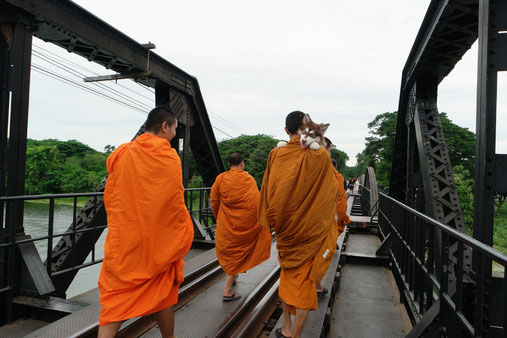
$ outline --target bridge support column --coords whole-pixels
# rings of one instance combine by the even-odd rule
[[[507,30],[507,8],[503,1],[479,0],[478,62],[477,93],[476,128],[476,145],[474,203],[474,218],[473,237],[488,245],[493,246],[494,210],[494,199],[496,193],[507,193],[507,189],[502,189],[499,183],[507,168],[499,166],[499,155],[495,151],[496,134],[497,79],[499,71],[507,71],[507,34],[498,32]],[[499,291],[492,288],[492,261],[474,252],[473,259],[473,268],[476,273],[476,290],[475,307],[477,336],[485,336],[492,335],[490,325],[496,326],[501,325],[501,317],[495,324],[491,317],[498,313],[500,309],[492,310],[492,301],[499,296],[494,294]]]
[[[26,148],[30,79],[32,36],[31,20],[21,12],[9,6],[3,5],[0,23],[0,177],[0,194],[10,196],[24,195]],[[6,297],[2,297],[4,304],[0,317],[0,322],[7,322],[13,319],[11,300],[15,293],[15,287],[20,285],[20,269],[21,257],[12,244],[8,250],[0,250],[0,288],[5,287],[12,288]],[[0,242],[8,242],[13,243],[16,237],[24,235],[23,220],[23,202],[7,204],[4,227],[1,229],[3,233]],[[0,205],[0,212],[3,219],[4,206]]]

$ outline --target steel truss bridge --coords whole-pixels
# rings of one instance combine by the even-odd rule
[[[507,324],[507,279],[505,275],[507,257],[492,248],[494,197],[496,193],[507,193],[507,155],[495,152],[498,72],[507,70],[507,2],[494,0],[432,0],[403,70],[389,195],[378,192],[373,168],[368,168],[362,180],[361,196],[350,200],[365,218],[382,240],[375,253],[377,260],[386,261],[395,276],[401,300],[407,307],[413,326],[408,336],[505,336]],[[35,36],[155,89],[155,104],[168,104],[176,111],[179,125],[173,147],[181,150],[184,181],[188,181],[190,151],[207,188],[224,168],[197,79],[172,64],[71,1],[57,0],[0,0],[0,197],[2,226],[0,232],[0,323],[7,324],[21,317],[47,315],[54,320],[73,312],[71,307],[79,307],[78,302],[66,301],[66,292],[78,270],[100,262],[95,259],[95,243],[107,226],[102,194],[106,178],[94,193],[24,197],[24,188],[32,40]],[[479,48],[477,83],[476,141],[473,238],[466,235],[464,221],[438,109],[438,86],[477,39]],[[186,196],[196,232],[194,248],[214,245],[206,189],[187,189]],[[48,236],[32,239],[23,228],[23,201],[32,199],[49,199]],[[62,234],[54,234],[54,200],[63,197],[74,197],[74,216],[68,230]],[[247,324],[224,324],[217,329],[216,336],[247,331]],[[194,269],[212,281],[215,269],[209,262]],[[277,269],[266,275],[267,293],[273,298]],[[37,252],[34,241],[47,241],[48,249],[44,262]],[[492,261],[504,266],[504,273],[498,276],[492,272]],[[189,271],[187,293],[196,288],[192,281],[198,273]],[[77,197],[89,197],[88,203],[78,211]],[[84,263],[91,252],[93,261]],[[142,125],[134,137],[144,131]],[[194,207],[193,200],[198,200],[199,207]]]

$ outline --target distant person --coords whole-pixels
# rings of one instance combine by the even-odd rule
[[[259,193],[255,179],[244,170],[244,162],[241,154],[233,153],[228,158],[228,164],[231,170],[218,175],[212,187],[210,195],[211,206],[217,222],[215,246],[218,260],[227,276],[223,293],[223,301],[238,300],[241,296],[232,290],[236,282],[237,275],[251,269],[269,258],[271,249],[271,233],[259,225],[257,216],[259,200]]]
[[[283,326],[275,333],[280,337],[300,337],[309,310],[317,309],[317,285],[324,276],[334,255],[338,234],[335,218],[335,211],[339,188],[329,154],[322,148],[315,150],[301,148],[298,130],[302,123],[304,113],[297,110],[287,115],[285,129],[290,138],[289,143],[283,147],[273,149],[269,156],[262,184],[259,208],[259,221],[262,226],[275,231],[277,244],[278,256],[281,268],[279,291],[279,295],[282,300],[283,318]],[[295,314],[294,326],[291,331],[292,323],[291,314]]]
[[[344,178],[342,174],[338,172],[337,168],[337,164],[336,160],[332,159],[332,163],[335,170],[335,174],[339,184],[339,188],[338,199],[336,206],[336,219],[338,226],[338,232],[340,236],[345,229],[345,226],[352,222],[347,214],[347,201],[346,188],[344,188]],[[326,137],[325,139],[327,144],[326,149],[331,156],[332,144],[330,139]]]
[[[349,180],[348,185],[349,183],[348,188],[352,194],[354,190],[355,178],[353,177]]]
[[[354,183],[354,193],[357,194],[358,194],[359,185],[359,181],[357,178]]]
[[[183,258],[190,249],[193,239],[193,225],[184,202],[180,156],[170,146],[171,139],[176,135],[177,119],[168,106],[158,106],[149,113],[145,126],[145,133],[137,137],[134,141],[121,145],[107,159],[108,177],[104,194],[104,201],[107,214],[108,230],[104,251],[104,258],[98,283],[102,308],[100,312],[98,337],[114,337],[122,322],[127,319],[152,314],[157,323],[163,337],[172,337],[174,333],[174,316],[173,305],[177,303],[179,285],[183,280]]]

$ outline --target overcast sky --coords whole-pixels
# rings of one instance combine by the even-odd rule
[[[355,165],[355,155],[362,151],[368,133],[367,124],[379,113],[397,110],[402,70],[429,4],[430,0],[292,1],[261,0],[253,2],[226,0],[147,1],[91,0],[76,0],[78,4],[140,43],[151,41],[156,44],[156,53],[197,78],[218,140],[246,134],[267,134],[282,139],[287,138],[283,130],[285,115],[291,111],[300,110],[310,114],[315,122],[331,123],[326,135],[351,158],[347,165]],[[108,70],[35,38],[33,64],[39,69],[32,72],[29,126],[29,137],[37,139],[54,138],[63,140],[76,139],[100,151],[108,144],[117,146],[130,140],[146,118],[145,114],[40,74],[41,69],[67,76],[74,76],[46,62],[48,56],[58,55],[68,62],[87,68],[86,74],[109,74]],[[454,122],[475,132],[477,50],[475,45],[439,87],[439,111],[445,111]],[[143,105],[145,111],[153,106],[153,93],[128,79],[107,85]],[[498,126],[505,122],[505,101],[500,93],[505,91],[506,76],[500,74]],[[507,153],[507,137],[498,127],[497,153]]]

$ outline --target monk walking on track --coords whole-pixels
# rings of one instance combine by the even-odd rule
[[[279,295],[282,300],[283,316],[283,326],[276,331],[278,337],[300,337],[309,310],[317,309],[317,291],[316,286],[324,276],[335,253],[338,234],[338,229],[335,218],[339,187],[329,154],[322,148],[315,150],[301,147],[298,129],[302,124],[304,113],[296,111],[289,114],[286,119],[286,131],[290,138],[289,143],[283,147],[273,149],[270,154],[263,180],[259,206],[259,220],[262,226],[275,230],[279,260],[281,268]],[[295,314],[294,326],[291,331],[292,323],[291,314]]]
[[[230,170],[217,176],[211,190],[210,197],[211,204],[217,223],[215,245],[218,260],[227,276],[223,294],[223,301],[238,300],[241,296],[232,290],[236,282],[236,275],[247,271],[268,259],[270,255],[271,245],[271,233],[259,225],[257,216],[259,199],[259,192],[254,178],[244,171],[244,162],[240,153],[232,153],[228,159]]]
[[[99,321],[98,337],[113,337],[123,321],[130,318],[153,314],[157,322],[163,337],[174,337],[174,315],[173,306],[178,300],[178,288],[183,279],[183,258],[190,249],[193,239],[193,226],[184,202],[181,163],[178,155],[169,142],[175,135],[177,121],[168,106],[158,106],[149,113],[145,126],[145,133],[137,137],[134,141],[120,146],[110,155],[107,161],[108,178],[104,194],[104,201],[107,214],[108,232],[105,244],[104,258],[99,279],[100,302],[102,306]]]
[[[347,197],[346,192],[344,188],[344,178],[342,174],[338,172],[337,167],[337,162],[333,159],[332,161],[335,172],[336,177],[339,183],[339,187],[338,200],[336,207],[336,215],[338,227],[338,235],[341,235],[344,231],[347,224],[351,223],[350,219],[346,212],[347,212]],[[331,156],[332,144],[330,139],[326,137],[325,139],[327,144],[326,149]]]

